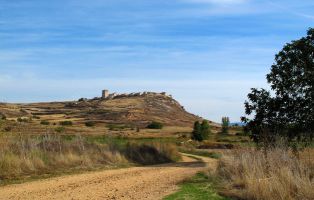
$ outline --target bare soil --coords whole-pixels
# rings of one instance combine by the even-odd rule
[[[96,199],[134,199],[138,200],[145,199],[159,199],[177,190],[177,184],[187,178],[192,176],[199,171],[210,168],[214,169],[216,165],[216,161],[214,159],[206,158],[202,158],[204,162],[197,161],[189,157],[185,154],[182,162],[178,163],[160,165],[143,167],[137,167],[122,169],[88,173],[77,175],[72,175],[14,185],[5,186],[0,188],[0,199],[14,199],[32,200],[41,199],[56,199],[60,200],[67,199],[87,199],[91,200]]]

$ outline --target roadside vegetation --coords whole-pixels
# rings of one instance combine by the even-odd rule
[[[217,174],[225,188],[221,191],[225,195],[239,199],[262,200],[276,199],[281,200],[310,200],[314,198],[314,163],[312,146],[314,137],[314,87],[314,62],[313,58],[314,50],[314,29],[309,29],[306,37],[299,39],[285,45],[283,49],[276,55],[275,62],[271,68],[271,72],[267,76],[267,80],[270,85],[271,91],[253,88],[248,95],[248,101],[245,102],[245,110],[248,117],[243,117],[243,122],[247,123],[246,132],[256,144],[256,148],[249,148],[241,150],[233,150],[231,154],[223,156],[219,163]]]
[[[187,180],[180,184],[180,188],[178,192],[175,193],[164,198],[164,200],[181,200],[185,199],[194,200],[228,200],[228,198],[220,196],[216,191],[216,188],[217,182],[213,177],[208,175],[204,173],[199,173],[192,178]]]
[[[168,162],[174,162],[180,159],[180,157],[175,146],[155,143],[142,143],[138,144],[134,143],[130,144],[128,143],[120,144],[115,142],[115,140],[102,140],[106,142],[98,140],[92,140],[87,137],[77,136],[63,136],[55,134],[47,134],[39,136],[3,134],[2,134],[0,136],[0,184],[5,184],[14,181],[45,176],[50,176],[80,170],[92,170],[104,168],[120,167],[124,166],[133,165],[158,164]]]
[[[231,154],[223,156],[219,163],[217,174],[224,188],[221,192],[226,196],[234,197],[240,199],[256,199],[267,200],[271,199],[286,200],[311,200],[314,196],[314,179],[314,162],[312,149],[309,149],[301,154],[299,158],[293,155],[293,153],[282,148],[276,148],[265,152],[252,149],[233,151]]]

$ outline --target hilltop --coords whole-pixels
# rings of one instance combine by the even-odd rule
[[[75,124],[83,124],[88,121],[92,121],[98,124],[124,124],[135,125],[140,127],[144,127],[152,121],[157,121],[169,126],[174,126],[191,127],[196,120],[201,120],[201,118],[186,111],[183,106],[170,95],[163,93],[143,92],[145,93],[119,94],[121,95],[113,94],[110,95],[106,94],[106,97],[89,99],[85,99],[83,98],[76,101],[58,102],[33,103],[25,104],[6,104],[2,103],[0,106],[0,112],[9,119],[14,119],[26,117],[31,118],[36,121],[41,120],[47,120],[51,123],[57,123],[61,121],[68,120],[72,121]]]

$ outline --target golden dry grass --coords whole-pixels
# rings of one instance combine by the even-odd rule
[[[79,135],[75,137],[62,137],[56,134],[47,134],[38,136],[24,135],[0,134],[0,182],[9,182],[13,180],[20,180],[30,176],[39,176],[47,174],[57,174],[80,170],[89,170],[115,166],[125,166],[133,163],[140,164],[156,164],[175,161],[179,159],[179,154],[175,146],[164,144],[154,143],[126,144],[122,144],[112,142],[106,143],[96,140],[91,140],[91,138],[83,137]]]
[[[312,150],[307,150],[302,153],[300,158],[298,158],[288,151],[280,149],[274,149],[267,152],[267,154],[261,151],[249,149],[250,150],[242,150],[234,151],[223,157],[219,164],[218,170],[218,174],[223,181],[224,189],[226,195],[236,197],[241,199],[264,200],[269,200],[273,199],[278,200],[314,200],[314,155]]]
[[[91,168],[106,164],[125,164],[128,162],[125,157],[115,150],[111,149],[108,145],[100,144],[89,144],[79,137],[78,137],[72,141],[64,141],[59,136],[53,135],[47,135],[39,137],[21,136],[6,136],[2,135],[0,138],[0,180],[13,179],[28,175],[48,173],[53,173],[59,170],[73,168],[71,167],[87,168]]]

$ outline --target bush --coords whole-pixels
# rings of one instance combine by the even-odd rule
[[[199,123],[199,121],[196,121],[194,124],[194,128],[192,134],[192,139],[197,141],[201,141],[206,140],[208,139],[210,134],[211,134],[210,126],[207,120],[203,120],[202,124]]]
[[[62,121],[58,123],[62,126],[72,126],[73,124],[73,122],[71,121]]]
[[[153,121],[152,123],[147,126],[147,128],[152,129],[162,129],[163,128],[163,124],[159,122]]]
[[[95,122],[91,121],[87,121],[89,122],[85,122],[85,126],[90,127],[94,127],[95,126]]]
[[[50,122],[46,120],[43,120],[39,123],[42,125],[50,125]]]

